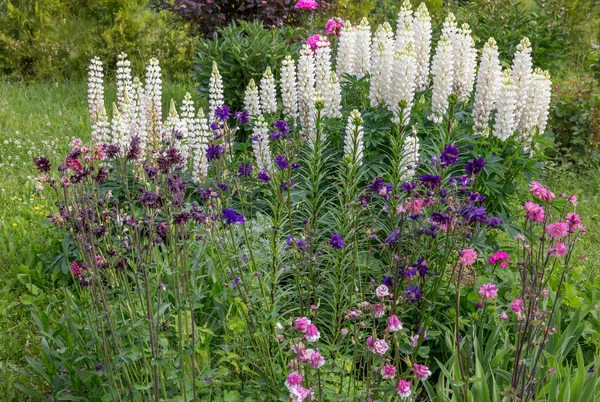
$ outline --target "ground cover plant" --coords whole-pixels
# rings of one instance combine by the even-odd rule
[[[547,122],[551,84],[548,73],[533,68],[528,39],[522,39],[509,68],[502,68],[494,40],[486,42],[477,71],[476,54],[468,26],[459,27],[452,15],[445,20],[440,39],[432,47],[430,21],[423,5],[415,13],[404,3],[396,36],[388,24],[378,27],[373,37],[367,21],[332,28],[334,47],[324,35],[310,37],[300,51],[285,58],[276,77],[270,65],[259,79],[248,82],[242,110],[229,108],[218,63],[214,63],[208,85],[208,109],[197,108],[189,94],[163,118],[160,66],[154,59],[147,66],[144,83],[133,77],[124,54],[117,65],[117,96],[109,120],[104,99],[103,64],[95,58],[91,63],[88,105],[93,128],[91,141],[74,140],[57,164],[40,153],[33,159],[40,173],[35,182],[55,196],[57,210],[48,217],[60,233],[68,234],[75,247],[68,264],[73,283],[57,290],[64,301],[62,312],[37,311],[34,316],[43,338],[40,363],[31,361],[28,383],[17,387],[34,398],[76,399],[231,400],[557,400],[567,394],[582,400],[593,400],[599,384],[592,357],[598,352],[577,343],[596,315],[592,305],[568,306],[565,291],[581,260],[575,242],[588,231],[576,210],[579,201],[575,194],[556,194],[535,180],[541,166],[535,158]],[[519,192],[517,181],[529,182],[527,191]],[[337,52],[332,68],[332,46]]]

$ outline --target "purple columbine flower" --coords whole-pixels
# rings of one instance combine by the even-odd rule
[[[383,188],[385,184],[384,180],[380,177],[378,175],[378,178],[377,176],[369,187],[369,190],[374,193],[379,193],[380,190],[383,189]]]
[[[144,169],[145,173],[149,180],[152,180],[156,178],[158,174],[158,170],[156,167],[150,166],[145,166]]]
[[[486,162],[482,159],[484,158],[475,158],[474,160],[465,164],[465,169],[466,173],[470,176],[480,174],[483,169],[486,165]]]
[[[220,159],[220,158],[225,151],[225,150],[222,146],[214,144],[211,144],[206,150],[206,156],[208,161],[216,160]]]
[[[42,156],[43,157],[37,157],[33,159],[34,162],[39,171],[43,173],[50,171],[51,167],[51,163],[50,162],[47,158]]]
[[[392,277],[389,277],[384,275],[383,278],[382,284],[390,288],[393,286],[393,281]]]
[[[231,116],[231,112],[230,108],[226,104],[222,104],[222,105],[217,107],[215,110],[215,117],[216,117],[221,121],[228,121]]]
[[[385,240],[385,243],[389,245],[391,244],[395,244],[398,242],[401,233],[400,230],[396,229],[397,230],[392,230],[392,231]]]
[[[292,169],[297,169],[301,167],[301,164],[299,162],[295,162],[291,164]]]
[[[491,228],[498,228],[503,222],[501,218],[497,217],[488,217],[486,221],[486,225]]]
[[[482,223],[486,221],[487,216],[487,212],[485,207],[478,207],[472,204],[471,203],[468,207],[462,208],[459,212],[463,217],[467,219],[469,223],[473,223],[478,222]]]
[[[345,243],[343,235],[339,233],[332,233],[331,236],[330,245],[335,249],[342,249],[345,245]]]
[[[106,157],[109,159],[115,159],[119,152],[120,152],[120,148],[118,145],[114,144],[109,144],[104,146]]]
[[[297,239],[296,242],[296,244],[299,250],[304,252],[308,250],[308,246],[306,241],[303,239]]]
[[[225,222],[228,225],[240,223],[238,224],[244,224],[245,222],[244,216],[231,209],[225,209],[222,211],[222,215],[221,217]]]
[[[170,192],[175,195],[181,195],[185,193],[187,186],[187,185],[179,175],[173,177],[169,177],[168,180],[167,180]]]
[[[273,126],[279,130],[282,136],[287,137],[289,133],[289,131],[287,123],[283,120],[278,120],[273,122]]]
[[[271,178],[266,170],[262,170],[262,171],[258,173],[257,178],[261,181],[266,184],[270,182],[271,180]]]
[[[240,124],[244,125],[248,123],[249,121],[249,112],[245,109],[240,112],[236,112],[236,114],[235,115]]]
[[[237,172],[238,177],[250,177],[252,172],[252,167],[250,164],[244,163],[245,164],[241,164],[238,170],[238,174]]]
[[[136,160],[140,157],[141,153],[140,144],[140,140],[139,136],[132,136],[128,151],[126,156],[127,160]]]
[[[428,268],[427,261],[421,258],[417,259],[417,263],[413,265],[421,277],[425,277],[426,276],[428,272]]]
[[[275,140],[279,140],[281,138],[281,134],[278,132],[271,132],[270,135],[271,138]]]
[[[411,182],[406,182],[402,183],[401,188],[402,191],[412,192],[417,186],[418,183],[414,181],[409,181]]]
[[[406,300],[408,304],[412,304],[420,300],[422,296],[422,292],[420,288],[418,286],[414,285],[410,285],[403,294],[403,296]]]
[[[421,182],[426,188],[433,189],[441,185],[441,179],[439,176],[426,174],[421,176],[420,177]]]
[[[451,144],[448,144],[444,149],[441,155],[440,159],[443,165],[449,166],[455,164],[457,160],[459,153],[459,151],[457,147]]]
[[[279,168],[283,170],[287,169],[289,165],[287,157],[283,155],[278,155],[275,160],[275,162]]]
[[[160,196],[157,193],[147,190],[140,195],[139,201],[144,205],[149,208],[159,208],[162,204]]]
[[[447,214],[439,212],[433,212],[431,216],[432,221],[440,224],[449,225],[451,221],[451,216]]]

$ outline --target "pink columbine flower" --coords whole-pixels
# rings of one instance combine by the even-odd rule
[[[543,292],[541,292],[544,299],[548,298],[549,294],[549,290],[546,288],[541,291]]]
[[[409,398],[412,392],[411,389],[411,382],[400,379],[396,388],[396,390],[400,398]]]
[[[386,309],[385,305],[380,303],[377,303],[372,306],[373,316],[374,314],[375,318],[380,318],[384,316],[385,314]]]
[[[503,270],[508,265],[510,257],[508,253],[503,251],[500,251],[493,254],[493,255],[488,258],[488,262],[493,265],[500,261],[500,266]]]
[[[428,367],[424,365],[418,364],[414,364],[411,370],[414,372],[416,377],[421,380],[427,380],[431,375],[432,374]]]
[[[334,17],[334,18],[329,19],[325,26],[325,34],[334,34],[339,37],[341,29],[344,26],[345,22],[344,20],[338,17]]]
[[[554,368],[550,368],[552,369],[549,369],[548,373],[550,374],[554,374],[558,371]]]
[[[373,348],[374,341],[372,337],[370,336],[366,339],[365,343],[368,348],[371,349]]]
[[[382,368],[381,373],[383,377],[384,378],[389,379],[393,379],[395,376],[396,372],[396,368],[395,366],[390,364],[387,364]]]
[[[532,181],[530,184],[530,191],[534,196],[543,201],[552,201],[555,197],[555,195],[549,190],[537,181]]]
[[[558,242],[553,246],[555,247],[551,248],[549,254],[557,257],[561,257],[566,255],[567,253],[567,249],[564,243],[560,242]]]
[[[407,203],[407,208],[411,213],[416,214],[420,213],[421,212],[424,205],[424,201],[420,199],[416,199],[416,200],[408,202]]]
[[[373,353],[377,354],[378,355],[382,355],[386,353],[388,349],[388,345],[386,341],[382,339],[376,339],[373,343]]]
[[[340,332],[341,332],[342,336],[346,336],[349,332],[350,331],[346,328],[342,328]]]
[[[303,379],[303,378],[298,372],[294,371],[289,374],[287,379],[285,382],[286,387],[289,389],[296,387],[297,387],[302,383]]]
[[[306,329],[306,330],[304,334],[304,339],[308,341],[309,342],[315,342],[320,338],[320,334],[317,327],[313,324],[309,324]]]
[[[582,222],[581,218],[577,213],[573,213],[571,212],[566,215],[565,219],[567,222],[569,226],[569,231],[570,233],[574,233],[577,228],[579,228]]]
[[[72,274],[73,274],[74,278],[79,279],[80,279],[83,274],[83,270],[82,269],[77,263],[78,262],[72,262],[70,266]]]
[[[545,217],[545,212],[543,207],[538,204],[534,203],[530,201],[524,203],[524,208],[526,212],[526,218],[532,221],[537,222],[543,222]]]
[[[310,359],[310,363],[316,368],[319,368],[324,365],[325,361],[325,360],[319,352],[315,352],[311,355]]]
[[[482,284],[480,287],[479,292],[482,298],[486,300],[494,299],[497,296],[498,290],[497,286],[491,283],[487,283],[489,284]]]
[[[73,149],[77,149],[81,148],[82,144],[82,140],[80,139],[74,139],[72,142],[72,147]]]
[[[307,10],[316,10],[318,7],[318,3],[314,0],[298,0],[298,1],[295,6],[296,9]]]
[[[383,284],[376,288],[376,294],[378,298],[382,299],[389,295],[389,288],[385,285]]]
[[[476,301],[476,305],[477,309],[482,309],[484,305],[482,301],[478,301],[477,303]]]
[[[306,363],[311,362],[312,357],[315,353],[314,349],[307,349],[303,347],[299,347],[297,352],[298,354],[298,358],[301,362]]]
[[[302,402],[308,397],[312,394],[310,390],[300,386],[289,389],[291,390],[290,391],[290,401],[293,402]]]
[[[388,325],[387,330],[390,332],[395,332],[401,330],[402,330],[403,326],[402,327],[403,324],[398,318],[396,315],[391,315],[393,316],[388,317]]]
[[[499,316],[500,319],[503,320],[508,320],[508,316],[505,311],[502,311]]]
[[[515,298],[510,304],[510,306],[511,310],[515,313],[520,313],[523,309],[524,311],[525,307],[524,300],[523,300],[519,298]]]
[[[311,325],[311,320],[306,317],[301,317],[303,318],[297,318],[295,321],[295,327],[297,331],[304,333],[306,332],[309,325]]]
[[[569,231],[569,226],[566,222],[560,221],[555,222],[557,223],[547,225],[546,227],[546,231],[550,237],[555,238],[561,238],[567,236],[567,235]]]
[[[309,45],[313,51],[314,52],[317,48],[322,47],[329,47],[330,45],[329,40],[325,37],[319,34],[315,34],[307,39],[305,43]]]
[[[460,264],[461,264],[465,266],[469,266],[473,265],[476,261],[478,256],[476,252],[473,248],[469,248],[461,251],[459,260]]]
[[[578,204],[577,195],[575,194],[573,194],[568,197],[568,202],[572,204],[573,206],[577,206]]]

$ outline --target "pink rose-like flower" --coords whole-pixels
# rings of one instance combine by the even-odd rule
[[[301,317],[303,318],[297,318],[295,321],[295,326],[296,330],[300,332],[305,333],[309,325],[311,325],[311,320],[306,317]]]
[[[503,320],[508,320],[508,316],[505,311],[502,311],[499,316],[500,319]]]
[[[497,286],[491,283],[487,283],[489,284],[484,284],[480,286],[479,292],[482,298],[486,300],[494,299],[497,296],[498,290]]]
[[[555,197],[555,195],[549,190],[537,181],[532,181],[530,184],[530,192],[537,198],[544,201],[552,201]]]
[[[309,324],[306,329],[305,333],[304,334],[304,339],[308,341],[309,342],[315,342],[320,338],[320,334],[317,327],[313,324]]]
[[[321,356],[319,352],[314,352],[310,358],[310,362],[315,368],[319,368],[324,365],[325,361],[325,359]]]
[[[561,257],[566,255],[567,253],[567,249],[564,243],[560,242],[557,242],[554,247],[550,251],[550,255],[553,255],[557,257]]]
[[[325,34],[334,34],[339,37],[341,28],[343,27],[345,23],[344,20],[338,17],[334,17],[334,18],[329,19],[325,26]]]
[[[395,332],[403,329],[402,325],[402,323],[398,318],[396,315],[391,315],[393,316],[388,317],[388,325],[387,330],[390,332]]]
[[[313,51],[314,52],[317,48],[322,47],[329,47],[330,45],[329,40],[325,37],[319,34],[315,34],[307,39],[305,43],[309,45]]]
[[[74,139],[72,142],[72,148],[75,149],[79,149],[82,145],[82,140],[80,139]]]
[[[577,195],[575,194],[573,194],[568,197],[568,202],[572,204],[573,206],[577,206],[578,204]]]
[[[383,284],[376,288],[376,294],[378,298],[382,299],[389,295],[389,289],[385,284],[384,286]]]
[[[366,339],[365,343],[368,348],[371,349],[373,348],[374,341],[372,337],[370,336]]]
[[[510,306],[511,310],[515,313],[519,313],[524,310],[525,307],[524,300],[523,300],[519,298],[515,298],[510,304]]]
[[[285,384],[288,389],[293,388],[298,386],[302,383],[303,379],[303,378],[298,372],[294,371],[289,374],[287,379],[285,382]]]
[[[390,364],[386,364],[382,369],[381,373],[384,378],[389,379],[393,379],[395,376],[396,371],[396,367],[395,366]]]
[[[493,254],[493,255],[488,258],[488,262],[492,265],[497,264],[495,263],[500,262],[500,266],[503,270],[508,265],[510,257],[508,253],[503,251],[500,251]]]
[[[386,341],[382,339],[378,339],[373,342],[373,353],[377,354],[378,355],[382,355],[386,353],[388,349],[388,345]]]
[[[543,222],[545,217],[545,212],[543,207],[538,204],[534,203],[530,201],[524,203],[524,208],[526,212],[526,218],[532,221],[537,222]]]
[[[376,318],[380,318],[384,316],[386,309],[385,305],[380,303],[377,303],[373,305],[372,309],[373,313]]]
[[[407,202],[407,208],[411,213],[416,214],[420,213],[421,212],[424,205],[424,201],[420,199],[415,200],[410,202]]]
[[[411,382],[400,379],[396,388],[396,390],[400,398],[406,398],[410,397],[411,393]]]
[[[290,391],[290,401],[293,402],[302,402],[308,397],[312,394],[310,390],[300,386],[289,389],[291,390]]]
[[[316,10],[318,7],[318,3],[314,0],[298,0],[298,1],[295,6],[296,9],[305,10]]]
[[[432,373],[431,372],[428,368],[427,366],[419,364],[414,364],[414,365],[411,370],[415,373],[415,376],[421,380],[425,380],[430,377]]]
[[[478,256],[476,252],[473,248],[469,248],[461,251],[459,260],[460,264],[461,264],[465,266],[469,266],[473,265],[476,261]]]
[[[569,232],[569,226],[566,222],[560,221],[555,222],[557,223],[547,225],[546,227],[546,231],[550,237],[555,238],[561,238],[566,236]]]
[[[300,361],[304,363],[308,363],[312,361],[312,357],[316,352],[312,349],[299,348],[298,351],[298,357]]]

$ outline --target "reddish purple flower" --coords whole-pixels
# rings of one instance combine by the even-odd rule
[[[34,162],[39,171],[43,173],[50,171],[51,167],[51,163],[50,162],[47,158],[42,156],[43,157],[37,157],[33,159]]]
[[[498,290],[497,286],[491,283],[487,283],[489,284],[482,284],[480,287],[479,292],[482,298],[486,300],[494,299],[497,296]]]
[[[404,399],[409,397],[412,393],[411,388],[411,382],[406,380],[400,379],[396,388],[396,390],[400,398]]]
[[[427,366],[415,363],[412,368],[411,370],[415,373],[415,376],[421,380],[425,380],[430,377],[432,373],[431,372]]]
[[[298,1],[295,6],[296,9],[305,10],[316,10],[318,7],[318,3],[314,0],[298,0]]]

